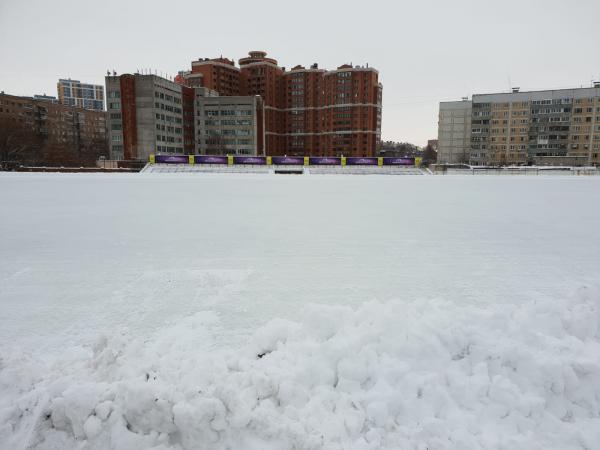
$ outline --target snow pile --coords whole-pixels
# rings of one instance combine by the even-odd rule
[[[94,347],[71,350],[58,360],[34,361],[17,352],[3,355],[0,364],[0,447],[42,449],[374,449],[378,448],[453,449],[592,449],[600,447],[600,289],[589,287],[558,303],[542,299],[519,305],[459,305],[439,299],[409,302],[367,303],[356,309],[342,306],[310,306],[298,321],[273,320],[255,333],[244,349],[224,351],[214,347],[210,336],[219,329],[219,319],[212,313],[196,314],[158,333],[152,341],[140,342],[126,330],[100,338]]]

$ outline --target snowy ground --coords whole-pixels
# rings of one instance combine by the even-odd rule
[[[0,174],[0,449],[379,449],[600,449],[600,179],[593,177],[406,177],[356,176]]]

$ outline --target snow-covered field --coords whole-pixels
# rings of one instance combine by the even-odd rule
[[[357,176],[0,174],[0,449],[404,449],[600,449],[600,179],[596,177],[411,177]]]

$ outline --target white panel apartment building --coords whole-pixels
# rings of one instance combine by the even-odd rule
[[[438,163],[445,164],[467,164],[469,161],[469,157],[471,145],[471,117],[472,105],[471,101],[464,99],[462,101],[444,102],[440,102],[438,129]]]
[[[147,160],[150,154],[159,152],[184,153],[183,136],[182,93],[179,85],[156,75],[125,74],[121,76],[109,76],[105,78],[107,97],[108,114],[107,121],[110,158],[115,160],[130,159]]]
[[[202,95],[201,88],[196,88],[196,134],[197,154],[224,155],[256,155],[264,152],[263,145],[264,137],[262,130],[264,129],[262,109],[262,100],[260,96],[214,96],[206,97]]]
[[[203,87],[187,87],[152,74],[125,74],[105,77],[108,106],[107,122],[110,157],[115,160],[147,160],[150,154],[205,154],[256,155],[264,142],[262,118],[262,102],[259,96],[234,96],[220,97],[217,92]]]

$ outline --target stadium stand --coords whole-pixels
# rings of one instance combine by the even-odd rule
[[[159,163],[155,164],[148,164],[142,169],[141,173],[240,173],[263,174],[309,174],[320,175],[333,174],[364,175],[422,175],[426,173],[422,170],[415,167],[385,166],[299,166],[275,165],[271,166],[257,165],[221,165],[177,164],[166,164]]]

